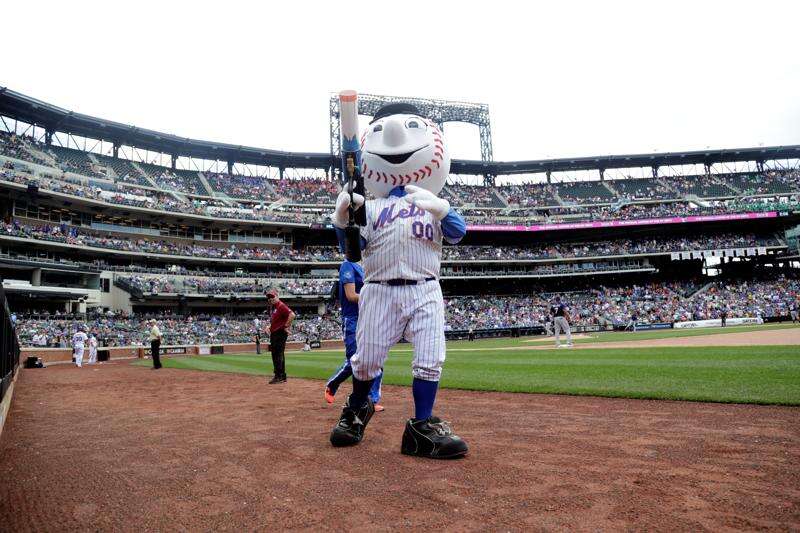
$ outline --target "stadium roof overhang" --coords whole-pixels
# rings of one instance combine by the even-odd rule
[[[451,164],[451,173],[480,175],[488,172],[497,175],[525,174],[585,170],[616,169],[706,164],[780,160],[791,159],[800,159],[800,145],[710,150],[645,154],[618,155],[507,162],[492,162],[457,160]]]
[[[328,168],[331,164],[331,155],[327,153],[288,152],[192,139],[89,116],[64,109],[5,88],[0,88],[0,114],[51,130],[72,134],[172,155],[197,158],[281,167],[314,168]]]
[[[0,88],[0,114],[47,129],[178,156],[289,168],[330,168],[335,163],[330,153],[288,152],[192,139],[137,127],[70,111],[5,88]],[[673,166],[693,164],[706,164],[793,159],[800,159],[800,145],[642,154],[599,156],[524,161],[492,162],[464,160],[453,160],[450,173],[478,175],[512,175],[568,171]]]

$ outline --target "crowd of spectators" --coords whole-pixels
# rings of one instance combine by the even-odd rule
[[[672,252],[714,250],[781,245],[780,241],[773,237],[767,237],[750,234],[727,233],[718,235],[704,235],[700,237],[652,238],[606,240],[580,243],[548,243],[535,246],[522,247],[506,246],[479,246],[469,245],[447,246],[443,248],[442,260],[451,261],[496,260],[494,261],[552,259],[578,257],[613,256],[652,253],[667,253]]]
[[[476,207],[488,207],[501,208],[506,206],[502,200],[498,197],[494,188],[477,185],[471,185],[452,183],[447,185],[447,189],[455,200],[454,205],[463,205],[467,204]]]
[[[149,320],[155,317],[163,336],[162,345],[175,345],[254,342],[256,332],[254,319],[258,317],[260,321],[260,333],[262,342],[268,342],[269,317],[266,313],[246,315],[194,315],[186,317],[168,314],[131,314],[110,312],[83,317],[68,315],[61,316],[47,313],[23,315],[18,316],[17,333],[22,346],[33,347],[70,347],[71,338],[79,327],[84,327],[87,333],[96,336],[101,346],[148,346]],[[340,318],[335,310],[323,316],[302,314],[293,321],[289,341],[303,341],[310,338],[335,339],[341,335]]]
[[[268,247],[229,244],[225,246],[215,246],[192,243],[187,244],[170,240],[154,239],[113,237],[106,233],[60,224],[26,225],[14,219],[9,223],[3,222],[0,226],[4,235],[31,238],[74,245],[95,247],[126,251],[209,258],[258,260],[269,261],[337,261],[341,257],[335,247],[317,247],[304,250],[297,250],[288,246]]]
[[[14,219],[9,223],[1,223],[2,233],[6,235],[118,250],[194,257],[272,261],[333,262],[342,260],[342,255],[335,246],[319,246],[295,249],[290,246],[264,247],[240,244],[230,244],[216,246],[159,239],[113,237],[107,233],[61,224],[26,225]],[[547,243],[527,247],[459,245],[443,247],[442,257],[443,261],[481,261],[536,260],[601,256],[619,256],[641,254],[778,246],[782,244],[776,237],[751,234],[726,233],[722,234],[691,237],[625,239],[570,243]]]
[[[173,171],[165,170],[155,176],[154,180],[163,190],[171,190],[194,195],[209,195],[203,186],[199,179],[197,172],[183,171]]]
[[[40,145],[36,147],[44,152],[48,152],[57,162],[61,171],[74,173],[79,175],[100,178],[106,178],[106,169],[100,165],[91,160],[87,153],[79,150],[62,147],[54,144],[48,146]]]
[[[580,326],[626,327],[634,320],[637,324],[717,319],[724,313],[728,317],[764,318],[789,315],[790,309],[800,307],[800,280],[780,276],[775,279],[759,281],[715,281],[703,290],[704,283],[695,281],[645,284],[621,287],[601,287],[595,290],[559,294],[570,308],[571,324]],[[490,328],[543,325],[547,318],[547,314],[555,295],[542,293],[530,296],[498,297],[459,297],[446,299],[446,322],[449,329]]]
[[[502,277],[515,277],[519,276],[532,277],[565,276],[590,273],[628,271],[645,269],[652,270],[652,266],[647,261],[637,260],[616,260],[612,261],[596,261],[575,263],[571,262],[546,264],[539,264],[534,266],[503,263],[498,267],[478,266],[470,265],[442,266],[441,273],[443,279],[462,276]]]
[[[734,174],[721,178],[727,183],[738,190],[745,195],[757,195],[786,194],[798,190],[798,182],[800,182],[800,170],[776,171],[772,170],[761,173],[748,173]]]
[[[25,141],[22,137],[5,132],[0,132],[0,154],[14,159],[28,161],[45,166],[50,165],[47,161],[35,155],[25,148]],[[13,168],[12,164],[9,168]]]
[[[616,197],[599,182],[573,183],[557,185],[569,205],[559,206],[554,196],[556,185],[538,184],[505,185],[493,188],[452,184],[442,193],[457,206],[470,205],[462,210],[468,222],[476,224],[518,224],[528,222],[556,223],[573,220],[623,220],[737,212],[743,210],[742,199],[712,202],[713,206],[702,206],[682,200],[643,204],[631,202],[630,197],[639,200],[666,198],[664,181],[651,179],[634,179],[629,187],[620,179],[609,183],[621,196]],[[115,184],[68,179],[64,176],[34,177],[7,166],[0,171],[0,179],[26,185],[34,182],[39,188],[108,203],[217,218],[302,224],[329,223],[329,210],[298,207],[316,205],[331,206],[339,188],[334,182],[318,178],[273,180],[275,193],[270,192],[270,179],[220,175],[211,176],[212,185],[242,197],[242,201],[183,198],[163,191],[126,184]],[[753,195],[766,193],[800,196],[800,171],[770,172],[756,176],[764,181],[736,174],[732,186],[740,186],[743,194]],[[724,176],[710,177],[670,178],[670,185],[680,190],[673,197],[695,194],[710,197],[731,196],[735,191],[723,184]],[[198,177],[190,179],[183,173],[155,175],[156,182],[164,175],[187,183],[170,182],[168,189],[186,189],[194,187],[194,194],[206,194]],[[264,207],[279,197],[288,199],[288,205],[270,209]],[[646,198],[643,190],[652,191],[652,198]],[[501,199],[500,195],[507,197],[508,208]],[[601,201],[607,205],[595,205]]]
[[[270,288],[276,288],[280,293],[292,295],[327,295],[331,292],[332,282],[318,279],[308,280],[295,279],[275,282],[265,279],[233,280],[216,277],[197,278],[189,277],[161,276],[157,277],[149,276],[121,276],[117,279],[145,293],[197,294],[262,294]]]
[[[607,203],[615,200],[615,196],[600,181],[583,181],[581,182],[560,183],[555,186],[558,194],[562,201],[567,202],[587,203],[591,204],[600,203]]]
[[[629,178],[623,179],[611,180],[608,183],[617,193],[620,198],[628,200],[645,200],[668,199],[673,199],[677,197],[676,192],[657,179],[649,178]]]
[[[691,194],[706,198],[764,194],[783,194],[800,191],[800,171],[788,169],[761,172],[718,174],[690,176],[665,176],[660,178],[616,179],[608,182],[617,192],[616,196],[598,181],[547,184],[539,183],[506,184],[495,188],[455,183],[447,185],[454,205],[501,208],[506,207],[500,197],[505,197],[513,208],[539,207],[557,205],[556,192],[565,202],[592,203],[604,203],[621,199],[639,200],[675,199]],[[208,176],[211,187],[233,197],[250,200],[269,201],[283,197],[296,204],[332,204],[338,190],[337,184],[326,178],[309,178],[270,180],[266,178],[213,174]],[[96,156],[100,164],[94,162],[88,153],[55,145],[47,145],[5,132],[0,132],[0,153],[6,156],[47,166],[52,164],[25,147],[26,142],[36,150],[49,153],[57,163],[53,175],[68,171],[91,177],[107,178],[105,167],[111,166],[120,180],[140,184],[146,183],[127,160],[104,156]],[[163,166],[140,162],[139,167],[162,188],[192,195],[208,195],[196,171],[174,170]]]
[[[231,197],[245,199],[256,199],[260,201],[274,201],[275,197],[274,191],[266,178],[258,176],[252,176],[232,175],[215,173],[206,175],[206,179],[214,190],[222,192]]]
[[[509,184],[497,187],[497,188],[506,198],[510,206],[524,208],[548,206],[554,206],[558,204],[553,195],[554,188],[550,185],[541,183],[525,183],[521,184]]]
[[[558,294],[570,309],[571,323],[576,326],[625,327],[633,321],[640,324],[721,318],[723,313],[729,318],[737,317],[764,318],[789,315],[800,303],[800,280],[778,275],[772,279],[740,281],[736,280],[663,282],[617,287],[601,287],[591,290]],[[144,345],[147,338],[147,321],[153,315],[128,315],[124,313],[107,313],[85,317],[42,314],[18,315],[18,334],[23,346],[45,345],[67,347],[72,334],[80,324],[85,326],[107,346]],[[537,326],[545,324],[556,294],[540,292],[522,296],[460,296],[445,298],[445,321],[447,330]],[[167,315],[155,315],[165,338],[164,344],[198,344],[232,342],[252,342],[255,332],[253,319],[257,316],[261,318],[263,330],[268,324],[268,316],[261,315],[201,315],[186,317]],[[332,309],[324,315],[301,315],[293,324],[291,340],[302,340],[306,338],[336,339],[341,336],[341,322],[337,311]]]
[[[290,203],[309,204],[332,204],[339,192],[339,188],[335,182],[324,178],[314,178],[288,179],[284,178],[276,181],[274,185],[275,190],[279,198],[286,198]]]
[[[201,199],[189,199],[184,201],[168,193],[126,185],[111,185],[112,191],[60,178],[26,175],[7,167],[0,170],[0,180],[26,185],[35,184],[42,189],[113,204],[130,206],[186,214],[192,214],[210,217],[243,220],[285,222],[307,224],[324,221],[325,215],[298,212],[290,212],[272,211],[262,208],[261,204],[236,204],[232,206],[220,201]]]
[[[673,188],[677,190],[680,196],[693,195],[703,198],[725,197],[736,196],[735,191],[717,180],[716,176],[710,175],[700,175],[698,176],[676,176],[664,177],[663,181]]]

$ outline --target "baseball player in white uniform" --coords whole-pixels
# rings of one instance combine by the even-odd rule
[[[439,128],[421,115],[412,104],[397,103],[385,106],[377,112],[362,139],[362,174],[365,186],[376,198],[365,202],[362,196],[354,194],[353,203],[366,209],[367,225],[361,229],[362,262],[364,270],[364,285],[360,295],[356,353],[352,356],[353,390],[330,437],[333,446],[345,446],[359,443],[374,410],[369,394],[373,379],[380,374],[390,348],[403,337],[413,345],[414,354],[412,366],[415,413],[406,423],[401,449],[404,454],[435,458],[457,457],[467,453],[467,444],[451,430],[450,426],[432,413],[445,356],[444,314],[443,297],[439,282],[442,241],[457,243],[467,233],[464,219],[452,209],[447,201],[436,196],[441,190],[449,171],[450,160]],[[344,239],[343,228],[347,225],[350,194],[344,191],[339,195],[332,220],[340,240]]]
[[[73,336],[72,340],[73,348],[75,356],[75,362],[77,367],[82,367],[83,356],[84,356],[85,345],[88,338],[82,326],[79,326],[78,330]]]
[[[95,364],[97,361],[97,352],[98,342],[94,334],[91,334],[88,339],[89,351],[89,364]]]

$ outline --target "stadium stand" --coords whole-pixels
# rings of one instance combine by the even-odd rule
[[[634,178],[613,180],[608,183],[617,191],[620,198],[631,200],[645,200],[668,199],[678,198],[676,192],[672,190],[656,179],[643,178],[635,179]]]
[[[161,323],[166,343],[249,342],[253,338],[252,320],[265,312],[263,289],[275,287],[300,315],[291,340],[311,338],[336,339],[342,334],[337,307],[330,294],[341,258],[328,217],[340,186],[321,175],[331,175],[331,158],[326,154],[297,154],[219,145],[191,148],[233,169],[281,178],[176,170],[161,165],[78,151],[3,132],[0,136],[0,191],[4,196],[0,237],[0,271],[12,306],[21,318],[20,338],[25,345],[65,345],[77,325],[85,323],[107,345],[142,345],[146,339],[145,319],[156,317]],[[635,164],[660,168],[702,156],[696,164],[724,161],[726,152],[653,156],[612,156],[591,161],[493,162],[485,184],[466,184],[466,177],[484,172],[475,162],[453,161],[455,173],[441,194],[466,217],[469,227],[466,239],[457,246],[444,245],[441,284],[448,301],[446,320],[449,331],[547,325],[547,309],[557,293],[571,303],[577,328],[623,328],[633,320],[645,324],[717,317],[724,310],[731,316],[781,320],[798,298],[797,248],[788,233],[800,223],[800,175],[783,148],[737,150],[735,162],[751,150],[754,158],[748,172],[561,182],[574,171],[634,168]],[[189,157],[164,136],[147,139],[147,152]],[[774,151],[776,164],[765,163],[765,149]],[[113,123],[95,132],[102,139]],[[712,217],[697,225],[692,216]],[[222,168],[189,162],[194,168]]]
[[[317,178],[303,178],[299,179],[283,179],[275,181],[273,187],[278,198],[286,198],[290,203],[305,204],[319,204],[332,205],[339,191],[339,187],[330,180]]]
[[[780,172],[771,171],[762,173],[753,173],[733,174],[720,177],[720,179],[734,188],[739,190],[743,195],[761,195],[784,194],[796,192],[798,188],[797,184],[800,179],[800,172]]]
[[[25,146],[25,140],[21,137],[4,132],[0,132],[0,154],[12,158],[20,160],[27,161],[41,165],[48,166],[49,162],[41,158],[36,156],[28,151]]]
[[[539,292],[524,296],[464,296],[448,297],[445,301],[447,330],[486,329],[543,325],[548,321],[548,309],[557,294],[572,307],[573,322],[577,326],[625,327],[635,315],[638,324],[665,323],[674,321],[718,318],[723,310],[730,316],[767,318],[786,316],[790,306],[800,298],[800,281],[782,276],[769,280],[730,280],[714,282],[703,291],[687,297],[680,293],[685,282],[652,283],[599,288],[593,290],[553,293]],[[223,342],[246,342],[252,337],[252,320],[256,315],[198,315],[187,319],[168,315],[110,313],[86,316],[53,314],[44,312],[20,315],[20,342],[25,346],[34,346],[34,335],[47,346],[64,346],[78,326],[84,324],[108,346],[143,345],[146,338],[148,318],[156,317],[162,326],[167,344]],[[323,315],[299,318],[292,339],[300,340],[313,331],[323,339],[335,339],[341,334],[338,312],[332,311]]]
[[[133,165],[130,161],[124,159],[95,154],[95,156],[101,164],[111,168],[116,176],[116,180],[124,182],[147,187],[153,186],[146,179]]]
[[[736,195],[734,190],[717,181],[715,177],[710,175],[687,176],[664,178],[665,183],[674,188],[682,195],[694,195],[703,198],[727,197]]]
[[[49,145],[46,150],[58,161],[61,170],[87,176],[103,178],[107,177],[105,173],[101,171],[101,167],[93,162],[87,153],[82,151],[54,145]]]
[[[212,187],[216,191],[221,192],[232,198],[243,199],[252,199],[256,198],[264,202],[270,202],[276,199],[275,191],[266,178],[258,176],[249,176],[218,174],[208,174],[207,178]]]
[[[489,207],[502,208],[507,206],[493,188],[483,186],[452,183],[447,186],[452,198],[456,199],[455,205],[468,205],[476,207]]]
[[[497,188],[501,194],[507,199],[510,206],[523,208],[532,207],[558,205],[553,195],[553,188],[546,184],[538,184],[530,183],[528,184],[519,184],[505,185]]]
[[[608,203],[616,198],[600,181],[585,181],[587,182],[563,183],[556,184],[557,195],[564,201],[580,203]]]

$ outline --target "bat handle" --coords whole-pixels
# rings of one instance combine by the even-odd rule
[[[350,197],[350,205],[348,209],[348,225],[345,231],[345,254],[348,261],[357,262],[361,261],[360,233],[360,229],[355,223],[355,209],[353,204],[355,169],[354,161],[352,156],[348,156],[346,160],[347,184]]]
[[[355,262],[359,262],[361,259],[361,241],[360,228],[353,224],[349,224],[345,229],[345,255],[348,261]]]

